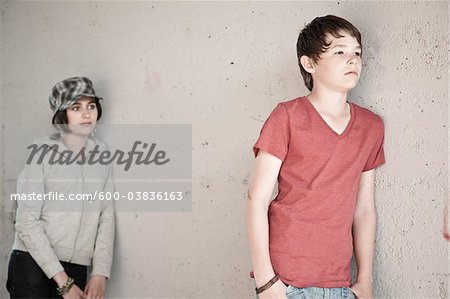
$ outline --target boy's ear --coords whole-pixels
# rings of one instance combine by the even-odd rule
[[[315,65],[312,59],[309,57],[305,55],[304,55],[300,57],[300,62],[303,68],[309,73],[314,73],[316,72]]]

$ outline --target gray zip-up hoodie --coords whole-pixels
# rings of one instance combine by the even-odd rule
[[[114,207],[112,200],[100,200],[99,192],[114,192],[114,185],[112,173],[112,165],[88,164],[81,165],[74,163],[68,165],[50,164],[52,153],[55,159],[65,156],[68,150],[64,143],[46,137],[35,140],[33,144],[40,145],[59,146],[58,150],[51,149],[45,156],[41,164],[36,163],[41,153],[35,155],[33,161],[25,166],[17,181],[17,194],[49,194],[53,192],[64,194],[65,198],[81,194],[97,194],[97,198],[93,200],[18,200],[18,207],[16,213],[16,234],[13,249],[27,251],[49,278],[64,270],[59,260],[82,265],[92,265],[92,275],[102,275],[110,278],[113,253],[115,224]],[[88,139],[86,147],[86,153],[97,145],[100,152],[106,150],[105,145],[95,139]]]

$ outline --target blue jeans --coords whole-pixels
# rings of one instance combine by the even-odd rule
[[[346,287],[329,288],[311,287],[300,288],[294,287],[289,285],[286,290],[286,294],[288,299],[344,299],[355,299],[356,297],[350,288]]]

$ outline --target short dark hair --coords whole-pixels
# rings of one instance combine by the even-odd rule
[[[57,111],[54,115],[52,120],[52,124],[55,125],[61,124],[62,125],[66,125],[68,124],[67,111],[68,107],[67,109]],[[98,98],[95,98],[95,102],[98,113],[97,118],[97,120],[100,120],[102,113],[102,108],[100,102]]]
[[[298,37],[297,44],[297,54],[299,67],[306,87],[311,91],[313,87],[313,80],[312,75],[305,70],[301,64],[300,59],[304,54],[309,57],[316,63],[320,58],[321,53],[326,52],[326,49],[332,44],[327,41],[327,34],[330,34],[337,38],[342,36],[339,32],[346,32],[355,38],[361,47],[362,47],[360,31],[348,21],[342,18],[332,15],[327,15],[325,16],[316,18],[308,24],[302,29]],[[361,50],[361,56],[362,54],[362,48]]]

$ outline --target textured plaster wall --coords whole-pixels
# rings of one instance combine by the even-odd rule
[[[40,124],[49,122],[51,117],[47,104],[49,89],[57,80],[74,75],[85,75],[94,79],[98,92],[105,98],[103,123],[191,123],[193,130],[193,204],[191,213],[118,213],[117,218],[117,242],[113,275],[109,283],[109,297],[253,298],[253,281],[247,277],[251,267],[245,228],[245,199],[253,162],[251,148],[265,119],[277,102],[291,99],[307,92],[300,77],[295,54],[295,44],[299,29],[316,16],[334,14],[347,18],[362,31],[364,46],[364,70],[359,84],[349,95],[350,100],[381,115],[386,125],[385,148],[387,163],[377,170],[376,195],[378,226],[374,272],[374,292],[376,298],[449,298],[449,246],[444,237],[444,210],[448,200],[448,2],[391,2],[178,2],[20,2],[6,1],[1,3],[1,124]],[[0,285],[6,282],[6,266],[13,238],[13,214],[2,212],[1,217],[0,268]],[[0,287],[0,298],[7,298],[4,288]]]

